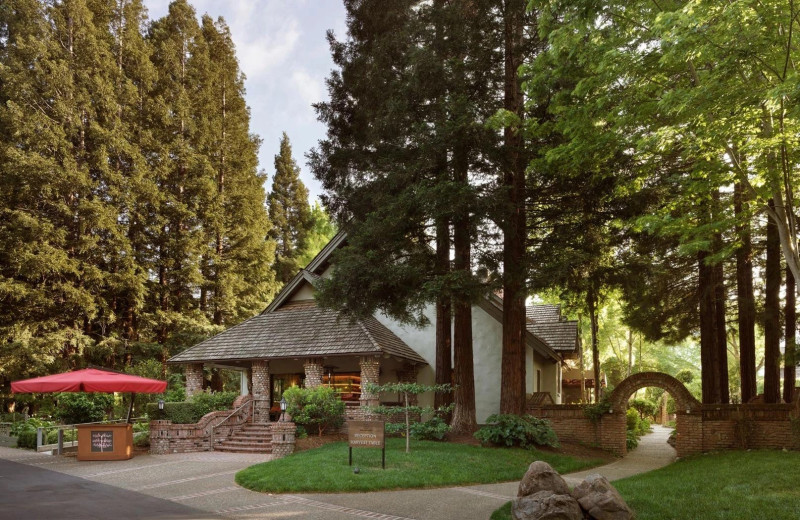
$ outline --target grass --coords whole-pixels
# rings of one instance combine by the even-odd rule
[[[381,451],[377,449],[353,449],[353,467],[348,467],[348,445],[344,442],[330,443],[318,448],[294,454],[288,457],[251,466],[235,474],[238,485],[257,491],[274,493],[291,492],[349,492],[438,487],[520,480],[532,461],[544,460],[563,473],[575,471],[601,464],[602,460],[583,460],[568,456],[532,450],[482,447],[452,443],[425,441],[413,441],[409,455],[404,452],[404,439],[392,438],[387,440],[386,457],[386,470],[381,469]],[[354,467],[360,468],[360,474],[353,474]]]
[[[659,470],[613,482],[615,486],[635,512],[637,520],[750,520],[754,519],[793,520],[800,518],[800,453],[772,451],[735,451],[689,457]],[[511,518],[510,501],[492,515],[491,520],[506,520]]]

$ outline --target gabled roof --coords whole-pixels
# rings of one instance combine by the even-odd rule
[[[546,304],[539,304],[526,307],[526,317],[529,322],[556,322],[561,321],[560,305]]]
[[[416,363],[427,364],[425,360],[376,319],[350,320],[340,316],[338,312],[322,309],[310,303],[299,305],[289,305],[276,311],[260,314],[188,349],[170,359],[169,363],[179,363],[265,359],[296,358],[386,354]]]
[[[273,312],[279,308],[289,300],[289,298],[307,282],[313,286],[314,282],[320,278],[318,275],[316,275],[305,269],[301,269],[295,277],[286,284],[261,314],[265,314]]]

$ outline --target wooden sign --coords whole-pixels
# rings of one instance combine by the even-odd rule
[[[385,468],[385,423],[382,421],[348,421],[349,459],[349,464],[352,465],[352,452],[353,448],[378,448],[382,449],[382,468]]]
[[[350,447],[369,448],[383,448],[385,444],[385,429],[383,421],[348,421],[348,438]]]
[[[91,431],[91,452],[113,452],[113,431],[107,430],[109,431]]]

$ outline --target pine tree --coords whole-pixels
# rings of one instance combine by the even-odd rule
[[[307,241],[312,225],[307,189],[300,179],[300,170],[292,156],[291,145],[285,131],[280,142],[280,152],[275,157],[275,174],[268,198],[270,220],[273,226],[269,235],[276,243],[276,253],[273,268],[278,282],[285,284],[293,278],[301,267],[301,259],[308,246]]]

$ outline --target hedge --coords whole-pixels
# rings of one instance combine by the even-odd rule
[[[17,438],[17,447],[21,448],[36,449],[37,433],[36,431],[24,431],[19,434]]]
[[[157,403],[147,403],[146,410],[148,417],[152,420],[169,420],[176,424],[192,424],[197,422],[205,415],[210,412],[230,409],[233,402],[239,394],[235,392],[219,392],[217,393],[202,393],[194,395],[190,400],[181,402],[165,402],[163,410],[159,410]]]

